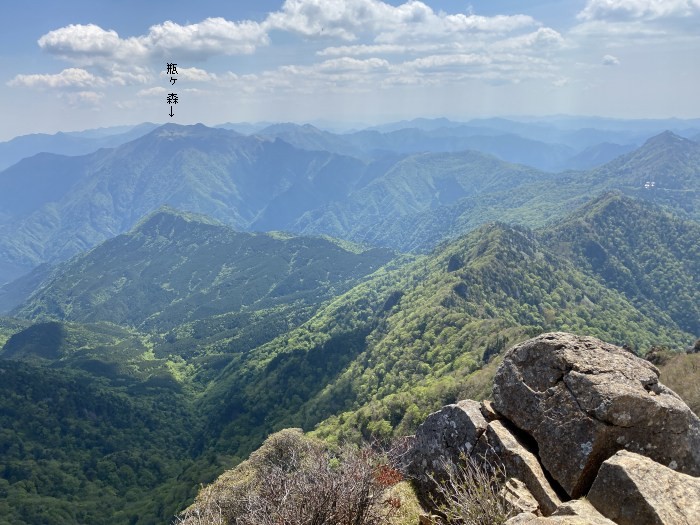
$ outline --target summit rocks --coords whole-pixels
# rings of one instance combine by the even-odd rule
[[[465,401],[448,406],[433,414],[418,428],[413,448],[407,455],[410,465],[406,470],[415,478],[421,502],[430,511],[430,494],[437,490],[429,481],[441,478],[430,468],[466,458],[485,465],[501,464],[505,471],[504,488],[515,487],[521,501],[536,501],[536,509],[516,504],[517,515],[509,520],[508,524],[533,523],[619,524],[646,523],[669,525],[696,523],[700,477],[700,420],[674,392],[659,382],[659,372],[652,364],[637,357],[629,351],[593,338],[564,333],[547,333],[519,344],[507,351],[494,380],[493,404]],[[474,429],[470,432],[454,432],[457,428]]]
[[[548,333],[509,349],[496,376],[494,386],[494,405],[496,410],[534,438],[537,443],[543,466],[572,498],[585,494],[590,487],[602,463],[622,448],[643,455],[680,472],[695,476],[700,475],[700,420],[676,394],[659,382],[659,371],[651,364],[620,348],[591,337],[582,337],[564,333]]]

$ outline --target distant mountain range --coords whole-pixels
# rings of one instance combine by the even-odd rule
[[[18,162],[22,159],[33,156],[39,153],[52,153],[71,156],[89,154],[101,148],[113,148],[142,136],[159,126],[151,123],[144,123],[136,126],[123,126],[112,128],[89,130],[81,132],[60,132],[52,135],[44,134],[35,134],[20,136],[5,142],[0,142],[0,171]]]
[[[666,132],[597,169],[580,172],[550,173],[502,161],[493,156],[472,151],[420,153],[386,153],[372,159],[316,149],[321,146],[335,149],[331,140],[342,139],[311,127],[277,126],[267,131],[298,143],[299,148],[282,139],[263,135],[245,136],[229,130],[168,124],[121,146],[74,158],[45,153],[28,158],[0,173],[0,283],[15,279],[43,262],[59,262],[133,227],[142,217],[164,205],[207,215],[242,231],[284,230],[302,234],[321,234],[402,250],[427,250],[488,220],[506,220],[536,227],[562,215],[597,192],[614,189],[684,211],[690,217],[698,218],[700,144]],[[394,133],[412,136],[411,129]],[[494,145],[505,139],[495,136]]]

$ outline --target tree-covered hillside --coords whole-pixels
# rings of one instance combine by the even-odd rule
[[[473,151],[386,153],[368,159],[309,149],[305,139],[320,138],[314,130],[292,128],[295,134],[303,133],[298,148],[280,139],[241,135],[227,130],[169,124],[127,144],[81,157],[39,156],[25,160],[0,173],[0,284],[26,273],[41,262],[60,262],[134,226],[143,216],[167,204],[190,212],[203,213],[240,230],[255,231],[285,230],[301,234],[320,234],[402,250],[428,251],[444,240],[457,237],[488,221],[499,220],[535,228],[562,217],[594,195],[613,189],[682,211],[688,216],[698,219],[700,144],[668,132],[650,139],[642,147],[593,170],[577,172],[548,173]],[[500,146],[509,149],[507,139]]]
[[[63,265],[15,312],[18,316],[31,319],[45,318],[85,322],[106,321],[163,332],[187,322],[222,314],[257,311],[277,307],[289,309],[315,305],[347,289],[358,279],[372,272],[390,260],[391,252],[381,249],[351,251],[330,240],[286,235],[241,233],[198,216],[193,216],[170,209],[164,209],[146,218],[129,233],[114,238]]]
[[[696,222],[681,219],[664,211],[655,205],[615,194],[609,194],[597,199],[546,232],[545,237],[550,247],[571,257],[577,265],[597,275],[606,285],[623,293],[648,315],[654,315],[653,309],[665,311],[684,331],[700,335],[700,225]]]
[[[544,331],[564,330],[598,337],[643,354],[655,346],[655,353],[686,349],[698,339],[698,290],[700,231],[684,200],[661,199],[659,205],[632,199],[634,176],[624,171],[663,143],[673,151],[666,154],[669,181],[678,181],[679,191],[694,203],[692,172],[671,172],[693,153],[684,140],[665,135],[603,170],[547,174],[474,152],[417,155],[362,164],[363,175],[340,189],[330,187],[338,164],[360,162],[330,155],[325,163],[308,150],[290,174],[278,176],[279,165],[267,166],[269,178],[291,184],[268,200],[249,202],[249,224],[264,224],[279,205],[299,230],[334,233],[354,239],[434,251],[423,255],[403,255],[320,236],[238,232],[209,218],[165,207],[138,221],[130,215],[122,224],[137,223],[133,229],[53,267],[46,266],[4,288],[5,301],[31,294],[14,313],[21,319],[0,318],[0,375],[11,380],[0,382],[0,511],[14,523],[161,523],[187,503],[199,484],[245,459],[272,431],[299,426],[331,441],[384,438],[411,433],[430,410],[463,397],[486,398],[502,349]],[[188,158],[194,171],[198,140],[232,155],[229,166],[249,166],[267,157],[247,156],[260,148],[294,149],[285,143],[211,133],[206,129],[173,126],[123,147],[132,150],[131,160],[155,155],[141,172],[173,152]],[[197,183],[181,193],[185,203],[217,200],[210,191],[201,201],[194,188],[211,174],[187,172]],[[284,200],[302,203],[313,193],[325,203],[302,213]],[[129,196],[120,213],[137,201],[151,202],[146,184],[143,194]],[[250,170],[229,196],[254,183]],[[608,193],[587,202],[595,194],[618,186],[621,193]],[[69,208],[79,215],[86,210],[76,200]],[[679,371],[695,361],[673,361]]]
[[[576,268],[571,261],[548,250],[532,232],[493,223],[440,248],[433,254],[397,269],[381,271],[323,308],[308,323],[234,360],[203,398],[203,410],[211,413],[211,431],[221,451],[251,450],[267,433],[289,425],[311,428],[326,418],[337,415],[323,426],[323,433],[352,438],[386,437],[411,431],[421,416],[441,403],[455,400],[466,389],[474,387],[469,377],[508,344],[544,331],[561,330],[590,334],[645,353],[653,344],[681,348],[693,341],[693,335],[679,328],[669,315],[657,308],[645,315],[617,290],[606,288],[592,276]]]

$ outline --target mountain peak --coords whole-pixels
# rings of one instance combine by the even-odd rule
[[[130,234],[146,233],[165,224],[173,225],[176,223],[196,223],[209,226],[219,226],[224,227],[221,223],[207,216],[190,212],[186,212],[168,205],[163,205],[140,220],[131,230]]]
[[[170,140],[188,138],[210,138],[222,136],[241,136],[235,131],[217,128],[211,128],[200,123],[189,125],[185,125],[173,123],[167,123],[152,131],[149,135],[155,138]]]
[[[692,142],[668,130],[663,132],[648,139],[642,147],[665,147],[691,144]]]

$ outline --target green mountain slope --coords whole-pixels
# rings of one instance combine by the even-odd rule
[[[168,124],[138,139],[111,150],[102,150],[84,157],[66,158],[52,156],[53,161],[41,163],[36,158],[24,161],[0,174],[0,187],[18,188],[19,193],[3,199],[0,193],[0,259],[29,269],[38,263],[66,259],[132,227],[140,218],[166,204],[213,217],[237,228],[280,229],[293,218],[342,194],[363,176],[365,164],[358,160],[329,153],[298,150],[283,142],[242,136],[234,132],[202,126],[180,126]],[[53,184],[47,190],[36,195],[28,190],[28,178]],[[67,166],[57,171],[55,164]]]
[[[696,220],[700,220],[700,144],[669,132],[665,132],[650,139],[640,148],[588,173],[584,178],[597,186],[621,190],[628,195],[684,210],[688,215]]]
[[[456,237],[488,221],[498,220],[534,228],[541,228],[568,215],[574,209],[581,207],[593,196],[616,190],[633,197],[657,203],[695,220],[700,219],[700,145],[667,132],[648,140],[642,147],[596,169],[585,172],[565,172],[544,176],[526,177],[521,184],[515,184],[494,189],[487,187],[476,194],[463,195],[455,202],[440,203],[435,206],[426,206],[408,213],[376,217],[376,226],[368,232],[353,233],[364,241],[407,249],[423,250],[436,245],[442,240]],[[333,225],[344,224],[335,217],[353,216],[354,211],[347,212],[342,208],[323,218]],[[646,182],[654,182],[654,187],[645,187]],[[360,202],[372,201],[365,195]]]
[[[290,425],[312,428],[327,417],[338,416],[325,424],[321,432],[346,437],[386,437],[393,432],[410,432],[420,416],[442,403],[454,400],[472,386],[469,376],[506,345],[547,330],[568,330],[597,336],[645,351],[655,344],[682,347],[692,341],[694,336],[680,329],[668,315],[657,309],[647,317],[617,290],[609,290],[566,259],[549,251],[532,232],[496,224],[481,228],[400,269],[382,271],[329,304],[302,326],[232,361],[204,398],[202,410],[210,412],[210,432],[223,450],[251,451],[268,432]]]
[[[683,330],[700,336],[700,224],[675,217],[654,205],[617,194],[607,194],[595,200],[546,233],[546,242],[551,248],[569,256],[580,266],[598,275],[606,285],[623,293],[641,309],[646,310],[649,305],[666,312]]]
[[[391,253],[380,248],[354,254],[329,239],[242,233],[199,217],[165,209],[148,217],[129,233],[118,236],[61,266],[16,312],[18,316],[31,319],[45,318],[86,322],[104,321],[162,331],[171,329],[186,322],[234,312],[253,312],[277,307],[289,310],[317,304],[347,289],[358,279],[372,272],[390,260]]]
[[[430,153],[414,155],[399,161],[382,176],[350,194],[346,200],[334,202],[321,209],[307,213],[292,227],[296,231],[323,233],[369,243],[407,248],[426,247],[418,233],[421,229],[420,224],[427,214],[435,219],[429,223],[437,225],[430,230],[434,235],[431,240],[433,244],[445,238],[446,229],[438,233],[445,225],[443,214],[450,206],[491,195],[501,195],[536,181],[551,180],[553,176],[528,167],[503,162],[492,156],[471,151],[457,153]]]
[[[165,524],[182,502],[192,497],[195,481],[186,472],[191,467],[196,434],[201,424],[191,409],[188,397],[172,389],[150,386],[129,377],[110,379],[64,368],[59,370],[35,366],[21,361],[0,359],[0,521],[4,523],[68,525],[77,523],[134,524]]]

